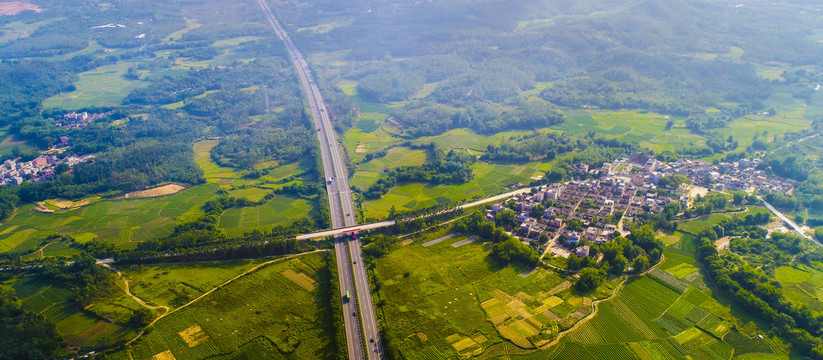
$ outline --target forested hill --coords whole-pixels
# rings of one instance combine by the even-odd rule
[[[731,113],[744,114],[763,109],[763,102],[771,93],[773,84],[757,74],[758,66],[781,64],[788,66],[817,64],[823,53],[823,45],[810,37],[820,19],[812,1],[753,1],[742,5],[708,0],[669,1],[663,0],[584,1],[514,0],[413,2],[401,1],[376,2],[355,0],[350,2],[320,1],[300,7],[287,3],[277,5],[284,20],[292,29],[308,29],[323,24],[335,24],[323,31],[297,31],[294,37],[301,47],[321,53],[344,51],[349,62],[339,75],[357,82],[360,96],[380,103],[407,101],[395,114],[413,136],[439,133],[451,128],[470,127],[482,132],[497,132],[504,128],[525,128],[561,122],[563,117],[552,117],[546,121],[528,121],[527,108],[537,101],[574,108],[639,109],[680,116],[702,113],[713,107]],[[516,100],[524,91],[535,89],[538,83],[548,84],[531,103]],[[487,123],[486,117],[508,118],[506,127]],[[427,96],[417,96],[427,83],[438,84]],[[494,104],[504,104],[508,109],[496,109]]]

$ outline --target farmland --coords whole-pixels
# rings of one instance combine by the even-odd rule
[[[366,218],[383,218],[389,214],[390,209],[394,207],[398,210],[412,210],[449,202],[459,202],[473,198],[493,196],[503,192],[505,186],[518,182],[528,184],[549,169],[550,164],[546,162],[512,163],[501,163],[477,162],[471,166],[475,176],[472,181],[459,185],[435,185],[416,183],[407,183],[396,186],[380,199],[366,201],[364,205]],[[363,191],[377,181],[381,170],[408,165],[419,165],[426,161],[431,161],[431,155],[419,150],[413,150],[403,147],[391,147],[386,157],[374,159],[358,165],[352,176],[351,185]],[[491,136],[484,136],[467,129],[456,129],[440,135],[416,139],[413,143],[419,145],[433,143],[439,149],[447,151],[455,148],[478,156],[486,151],[487,145],[512,137],[531,133],[527,131],[502,132]],[[401,142],[385,129],[392,129],[384,124],[380,128],[368,134],[357,128],[349,130],[342,141],[349,154],[356,161],[361,161],[366,153],[378,152]]]
[[[686,234],[681,242],[668,247],[665,252],[665,260],[659,267],[643,277],[630,279],[620,291],[618,296],[599,304],[597,315],[562,339],[558,344],[541,353],[512,357],[516,359],[538,359],[537,354],[544,357],[559,359],[589,358],[594,359],[678,359],[682,358],[705,359],[728,359],[747,354],[752,358],[788,359],[789,355],[780,339],[771,337],[754,322],[750,321],[745,314],[730,306],[722,295],[714,293],[706,284],[701,273],[695,271],[683,277],[684,269],[694,266],[692,238]]]
[[[529,269],[512,266],[502,266],[489,256],[489,244],[463,241],[466,236],[458,236],[427,246],[420,244],[445,234],[438,232],[398,249],[376,261],[376,272],[379,290],[375,298],[378,308],[378,316],[385,325],[386,337],[392,346],[411,359],[440,358],[497,353],[508,347],[517,347],[527,351],[548,341],[558,333],[589,313],[592,297],[606,296],[615,284],[607,281],[594,295],[581,296],[571,290],[569,282],[552,272],[541,269],[525,274]]]
[[[61,210],[49,213],[36,211],[34,205],[23,206],[12,218],[0,225],[0,248],[5,252],[19,252],[32,250],[48,236],[56,234],[74,237],[78,242],[85,242],[94,239],[113,243],[121,247],[128,248],[135,246],[137,242],[170,234],[177,220],[187,218],[189,213],[196,213],[203,204],[215,196],[216,185],[204,185],[190,188],[171,196],[142,199],[130,199],[101,201],[85,206],[68,210]]]
[[[768,213],[768,210],[762,207],[749,207],[746,212],[730,213],[719,213],[702,216],[685,222],[681,222],[678,227],[681,231],[696,234],[706,228],[714,225],[725,219],[737,216],[745,216],[749,214]]]
[[[81,309],[72,299],[73,291],[56,284],[51,284],[36,276],[28,276],[22,275],[0,283],[0,288],[11,289],[21,301],[24,309],[43,316],[47,320],[55,324],[58,332],[65,339],[69,346],[78,347],[91,347],[107,345],[136,334],[134,330],[122,325],[139,305],[123,293],[117,294],[106,300],[95,303],[86,309]]]
[[[230,358],[279,358],[286,357],[307,358],[324,358],[328,337],[320,323],[322,318],[317,303],[317,290],[309,290],[318,279],[318,272],[323,265],[322,254],[314,253],[279,261],[264,267],[222,287],[198,301],[158,321],[151,332],[146,334],[124,351],[113,355],[113,359],[148,359],[158,354],[169,352],[177,359],[199,359],[218,355]],[[167,284],[181,280],[178,276],[187,277],[194,273],[194,286],[211,286],[216,283],[210,276],[218,274],[223,278],[240,269],[228,269],[216,270],[212,268],[201,272],[195,270],[169,269],[177,275],[169,277],[160,276],[160,283]],[[155,281],[153,273],[163,274],[161,270],[149,270],[142,274],[151,276],[135,278],[139,287],[141,281]]]
[[[823,282],[823,270],[818,262],[813,265],[806,265],[800,264],[793,266],[783,266],[775,269],[776,280],[780,282],[787,297],[797,303],[804,304],[817,314],[823,314]]]
[[[125,279],[129,281],[131,292],[149,304],[168,307],[172,310],[185,303],[199,296],[218,285],[264,262],[263,258],[256,260],[244,260],[209,263],[174,264],[154,266],[133,265],[120,269]]]
[[[692,134],[685,126],[685,122],[674,119],[669,116],[650,113],[642,113],[631,111],[596,111],[575,110],[567,112],[567,121],[553,128],[576,134],[583,134],[593,131],[603,136],[616,138],[625,141],[639,144],[656,152],[669,151],[674,151],[688,147],[705,145],[705,139],[701,136]],[[669,120],[676,122],[671,130],[666,130],[666,125]]]
[[[272,182],[294,175],[302,168],[300,164],[289,164],[275,168],[266,175],[252,182],[242,178],[242,174],[234,169],[220,166],[211,159],[208,152],[215,142],[200,142],[195,144],[195,160],[204,172],[207,183],[189,188],[173,195],[152,198],[107,200],[96,201],[84,206],[65,209],[53,208],[54,212],[38,212],[35,205],[26,205],[20,208],[15,215],[0,226],[0,252],[32,252],[50,235],[70,236],[81,244],[95,239],[114,244],[122,248],[134,248],[138,242],[169,235],[177,224],[196,219],[202,212],[201,207],[208,201],[216,198],[218,189],[222,187],[232,196],[241,197],[256,201],[271,192],[272,185],[259,183]],[[312,212],[313,204],[310,200],[284,196],[276,196],[261,206],[229,209],[221,216],[219,226],[230,236],[237,236],[252,230],[267,230],[277,225],[287,224]],[[41,255],[58,254],[57,252],[45,252]]]

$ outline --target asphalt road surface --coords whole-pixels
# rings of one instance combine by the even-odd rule
[[[308,100],[317,131],[327,188],[332,225],[333,229],[356,226],[354,207],[348,182],[347,170],[343,161],[333,127],[321,95],[305,59],[280,25],[268,4],[263,0],[257,0],[269,24],[286,46],[288,52],[296,68]],[[368,278],[362,256],[361,242],[355,237],[347,243],[348,235],[338,235],[335,239],[335,249],[340,280],[341,301],[344,313],[349,359],[381,359],[383,355],[376,321]],[[357,301],[345,297],[346,293],[357,296]],[[360,322],[362,318],[362,332]]]

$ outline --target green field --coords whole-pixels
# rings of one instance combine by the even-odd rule
[[[688,147],[700,146],[705,145],[705,138],[699,135],[692,134],[685,126],[685,122],[665,115],[632,111],[601,111],[567,110],[567,120],[563,123],[552,128],[576,134],[583,134],[593,131],[604,136],[638,144],[656,152],[669,151],[674,151]],[[665,130],[666,123],[671,120],[675,121],[674,127],[670,130]]]
[[[95,239],[113,243],[121,247],[130,248],[142,241],[171,234],[177,220],[190,218],[200,212],[200,207],[214,196],[217,186],[210,184],[190,188],[171,196],[142,199],[131,199],[102,201],[78,208],[50,213],[36,211],[34,205],[25,205],[10,219],[0,225],[0,251],[5,252],[12,251],[17,252],[34,250],[47,236],[57,234],[75,237],[79,241],[87,241]]]
[[[148,82],[129,80],[123,77],[129,67],[135,66],[137,63],[125,62],[102,66],[92,70],[78,74],[78,80],[74,83],[76,90],[71,92],[63,93],[46,99],[43,103],[44,108],[78,109],[86,107],[115,106],[120,105],[122,101],[132,90],[142,87],[148,86]]]
[[[58,332],[70,346],[85,347],[105,346],[125,338],[132,337],[137,334],[133,329],[120,325],[128,320],[133,311],[140,306],[123,292],[114,295],[110,298],[93,304],[85,310],[80,308],[72,299],[72,290],[62,287],[58,284],[52,284],[36,276],[28,276],[22,275],[0,283],[0,288],[12,289],[22,302],[23,308],[28,311],[42,315],[45,319],[55,324]]]
[[[37,211],[35,205],[23,205],[11,218],[0,225],[0,252],[32,252],[50,235],[70,236],[81,243],[95,239],[116,244],[120,248],[134,248],[138,242],[170,235],[177,224],[193,220],[202,214],[201,207],[208,201],[217,197],[218,188],[223,187],[231,196],[242,197],[256,201],[271,193],[273,185],[267,184],[303,172],[300,164],[288,164],[274,168],[266,175],[253,181],[242,178],[242,174],[234,169],[220,166],[213,162],[208,151],[217,143],[203,141],[195,144],[195,161],[204,171],[208,183],[189,188],[169,196],[140,199],[103,200],[81,207],[48,213]],[[221,217],[219,226],[230,236],[238,236],[250,230],[267,230],[277,225],[287,224],[310,214],[314,206],[310,200],[284,196],[277,196],[261,206],[229,209]],[[47,256],[61,255],[59,247],[41,254]]]
[[[129,281],[131,292],[146,302],[155,306],[166,306],[172,310],[188,302],[228,280],[266,261],[265,259],[210,262],[151,266],[133,265],[120,269],[125,279]]]
[[[729,218],[736,216],[745,216],[749,214],[765,213],[769,213],[769,211],[762,207],[752,207],[750,206],[746,212],[734,213],[724,213],[705,215],[695,219],[679,223],[678,229],[684,232],[688,232],[693,234],[697,234],[704,229],[711,227],[723,220]]]
[[[546,351],[524,356],[511,356],[515,359],[538,359],[542,358],[563,359],[729,359],[748,354],[746,358],[757,359],[763,358],[790,359],[780,340],[770,337],[744,314],[729,306],[723,295],[713,293],[707,286],[701,274],[696,271],[681,277],[684,269],[695,267],[692,239],[686,234],[681,242],[670,246],[664,251],[665,261],[647,276],[630,279],[617,297],[599,304],[597,315],[564,338],[556,345]]]
[[[402,184],[394,187],[380,199],[365,201],[366,217],[382,218],[386,217],[393,206],[398,210],[409,210],[429,207],[439,204],[453,202],[460,202],[468,199],[483,198],[506,192],[505,186],[518,182],[525,185],[529,184],[535,176],[542,175],[548,168],[549,164],[536,162],[521,164],[495,164],[483,162],[477,162],[471,166],[475,175],[475,179],[467,183],[459,185],[439,185],[415,183]]]
[[[170,351],[177,360],[204,358],[218,356],[222,359],[324,358],[328,339],[322,324],[323,315],[319,311],[317,300],[317,272],[323,265],[322,255],[315,253],[273,263],[222,287],[187,307],[181,309],[160,320],[152,326],[152,331],[144,335],[123,352],[113,355],[113,359],[148,359],[155,355]],[[207,270],[192,279],[194,286],[212,286],[216,281],[209,279],[209,274],[214,274],[215,270]],[[216,275],[224,277],[231,275],[222,270]],[[191,276],[181,272],[177,272],[176,276]],[[150,270],[147,274],[158,270]]]
[[[431,156],[427,152],[420,150],[414,150],[403,147],[395,147],[390,149],[385,157],[374,159],[365,163],[358,164],[354,173],[350,181],[351,186],[364,190],[377,181],[382,171],[403,166],[418,166],[428,162]]]
[[[457,202],[480,197],[486,197],[503,193],[505,186],[515,183],[528,184],[549,169],[550,163],[542,162],[516,163],[499,163],[477,162],[472,165],[475,179],[465,184],[457,185],[437,185],[417,183],[407,183],[396,186],[380,199],[364,202],[366,218],[385,218],[393,207],[398,210],[409,210],[429,207],[442,203]],[[437,136],[422,137],[414,141],[415,144],[423,144],[434,143],[438,149],[446,151],[453,149],[465,151],[478,156],[485,152],[487,145],[500,142],[513,136],[519,136],[533,133],[529,131],[519,131],[503,132],[487,137],[466,129],[456,129]],[[395,147],[390,149],[387,156],[358,165],[351,179],[351,185],[364,191],[378,180],[381,170],[407,165],[418,165],[431,160],[426,152]],[[362,160],[366,153],[374,153],[390,147],[401,141],[386,131],[385,124],[374,132],[366,133],[359,129],[348,130],[342,142],[354,162]]]
[[[290,223],[297,219],[310,216],[313,209],[313,205],[309,200],[285,196],[276,196],[275,198],[260,206],[255,207],[235,208],[230,209],[224,212],[220,219],[219,226],[229,236],[239,236],[246,232],[254,230],[266,231],[277,225],[282,225]]]
[[[775,269],[775,274],[777,281],[779,281],[783,287],[783,291],[788,298],[796,303],[805,305],[819,316],[823,314],[823,264],[815,263],[811,266],[799,264],[794,267],[785,266]]]
[[[489,256],[489,244],[471,243],[456,248],[451,245],[466,238],[459,236],[425,248],[422,243],[445,234],[440,232],[417,240],[414,244],[403,246],[376,262],[376,273],[380,289],[375,297],[379,319],[385,326],[386,338],[409,359],[443,359],[490,353],[508,347],[528,349],[548,341],[560,330],[566,328],[590,312],[592,298],[576,295],[570,288],[570,283],[555,273],[541,269],[522,276],[527,269],[514,266],[502,266]],[[615,284],[608,281],[594,296],[605,296]]]

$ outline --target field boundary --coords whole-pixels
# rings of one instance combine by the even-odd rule
[[[187,307],[192,304],[209,295],[215,291],[247,275],[273,263],[292,258],[309,254],[329,251],[326,249],[319,249],[308,252],[287,255],[261,263],[250,269],[222,283],[207,291],[201,295],[187,303],[173,310],[168,311],[154,319],[146,328],[152,326],[163,318]],[[126,345],[130,345],[144,335],[146,331],[144,328],[136,337],[126,343]],[[145,304],[142,300],[138,303]]]
[[[558,333],[557,337],[549,343],[537,348],[540,350],[546,350],[556,345],[564,337],[568,334],[576,330],[583,325],[596,316],[598,312],[600,303],[606,301],[616,298],[620,289],[622,289],[625,284],[629,279],[637,277],[646,276],[649,272],[657,267],[664,262],[665,258],[662,255],[660,261],[648,270],[640,274],[629,276],[622,280],[614,290],[612,295],[606,298],[600,299],[593,301],[591,305],[592,309],[591,313],[577,322],[570,328],[564,331]]]

